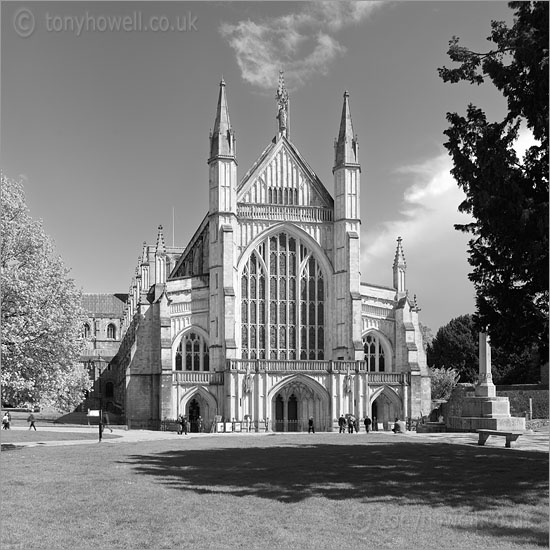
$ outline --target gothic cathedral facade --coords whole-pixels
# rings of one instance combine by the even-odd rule
[[[430,411],[430,385],[416,302],[409,297],[406,285],[406,264],[400,237],[393,264],[393,284],[386,287],[360,282],[361,227],[360,208],[361,173],[357,139],[353,132],[348,92],[344,97],[339,134],[334,148],[334,199],[288,137],[288,94],[281,74],[277,92],[278,112],[277,134],[239,183],[237,176],[235,137],[228,111],[225,81],[221,81],[214,128],[210,135],[209,174],[209,211],[185,248],[167,246],[160,226],[156,244],[144,246],[130,289],[122,324],[122,340],[112,365],[117,374],[116,394],[130,428],[155,427],[163,420],[187,415],[193,429],[212,431],[216,421],[243,422],[250,429],[282,431],[303,430],[312,416],[317,430],[333,430],[341,413],[363,418],[367,415],[386,425],[396,418],[415,418]]]

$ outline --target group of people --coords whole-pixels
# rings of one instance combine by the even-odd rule
[[[360,424],[358,419],[352,415],[348,415],[344,416],[343,413],[339,418],[338,422],[339,428],[339,433],[358,433]],[[369,433],[374,425],[372,420],[368,416],[365,417],[363,422],[364,424],[366,433]]]
[[[6,411],[3,416],[2,419],[2,429],[7,430],[11,429],[11,413],[8,411]],[[34,429],[36,432],[35,420],[36,420],[33,414],[32,413],[27,417],[27,422],[29,422],[29,430]]]
[[[2,429],[6,430],[10,429],[11,421],[11,415],[9,411],[6,411],[3,416],[2,421]]]

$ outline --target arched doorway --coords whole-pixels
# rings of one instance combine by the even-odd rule
[[[200,428],[200,420],[201,416],[200,411],[200,406],[196,399],[194,399],[189,403],[188,412],[188,418],[190,425],[190,432],[199,432]]]
[[[180,397],[180,403],[177,409],[177,414],[182,414],[187,417],[190,424],[190,432],[210,432],[218,412],[217,402],[214,396],[204,388],[195,386],[188,389],[184,395]]]
[[[298,431],[298,401],[296,396],[293,394],[289,397],[288,404],[288,431]]]
[[[387,387],[385,387],[382,391],[375,394],[375,398],[371,406],[373,423],[383,424],[385,430],[390,429],[396,418],[402,418],[402,405],[401,400],[395,392]]]
[[[296,376],[275,388],[272,394],[272,416],[275,420],[272,427],[276,431],[294,432],[299,431],[308,431],[308,418],[313,417],[316,431],[326,431],[332,428],[328,394],[324,388],[315,381],[304,376]]]
[[[378,410],[378,404],[376,400],[375,401],[372,405],[371,419],[372,421],[372,429],[375,431],[379,430],[378,429],[378,417],[379,419]]]
[[[274,431],[284,431],[285,424],[284,417],[284,404],[282,396],[278,394],[275,399],[275,422]]]

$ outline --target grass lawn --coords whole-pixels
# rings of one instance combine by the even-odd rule
[[[302,434],[296,435],[241,436],[221,437],[211,436],[151,442],[20,448],[2,452],[2,527],[0,544],[3,550],[14,548],[80,549],[279,548],[353,549],[366,548],[420,548],[449,549],[476,548],[526,549],[548,547],[548,454],[473,445],[425,443],[391,435]]]

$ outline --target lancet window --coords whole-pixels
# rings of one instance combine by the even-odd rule
[[[366,361],[368,370],[372,372],[382,372],[386,371],[386,359],[384,349],[381,344],[379,337],[374,334],[369,334],[363,338],[364,354],[364,360]]]
[[[324,359],[324,317],[325,281],[320,265],[309,249],[297,238],[282,232],[267,239],[258,245],[252,253],[244,267],[241,279],[241,337],[242,357],[249,359],[274,359],[287,360],[304,359],[317,360]]]

